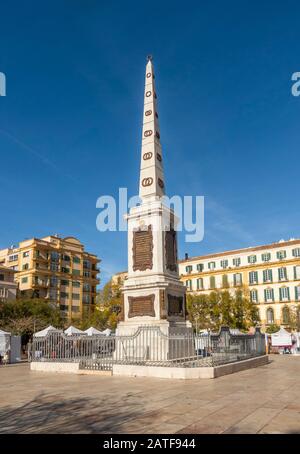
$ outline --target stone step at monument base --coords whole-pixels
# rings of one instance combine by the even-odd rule
[[[192,380],[199,379],[211,379],[257,367],[267,365],[269,361],[267,355],[258,357],[223,365],[211,367],[196,367],[192,368],[186,367],[170,367],[142,365],[136,365],[114,364],[113,367],[113,375],[132,377],[143,377],[160,378]]]

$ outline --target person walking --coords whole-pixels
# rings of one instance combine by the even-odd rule
[[[8,350],[4,353],[3,360],[3,364],[6,365],[9,363],[9,350]]]
[[[30,340],[27,345],[27,350],[28,362],[31,362],[32,358],[32,343]]]

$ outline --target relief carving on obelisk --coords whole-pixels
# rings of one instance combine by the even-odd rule
[[[141,228],[133,231],[133,271],[144,271],[148,269],[152,270],[153,264],[153,238],[152,227],[150,224],[147,228]]]

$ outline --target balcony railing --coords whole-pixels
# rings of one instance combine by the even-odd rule
[[[34,280],[33,282],[33,286],[38,287],[48,287],[49,285],[49,280],[45,280],[37,279],[39,280]]]

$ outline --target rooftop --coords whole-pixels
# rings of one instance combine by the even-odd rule
[[[186,259],[182,259],[177,262],[182,263],[197,260],[203,260],[216,257],[223,256],[233,255],[237,254],[253,252],[257,251],[277,248],[300,244],[300,239],[293,239],[287,240],[281,240],[277,242],[265,245],[243,248],[221,252],[215,253],[199,256],[189,257]]]
[[[54,246],[58,245],[62,243],[67,246],[68,245],[80,248],[82,253],[88,256],[97,258],[99,262],[100,261],[97,257],[97,255],[86,251],[83,243],[75,237],[71,236],[64,237],[60,237],[58,234],[50,235],[42,238],[33,237],[31,238],[26,238],[20,241],[18,245],[13,245],[0,251],[12,251],[10,253],[19,252],[16,250],[27,248],[31,243],[36,242],[43,244],[48,246],[52,244]]]

